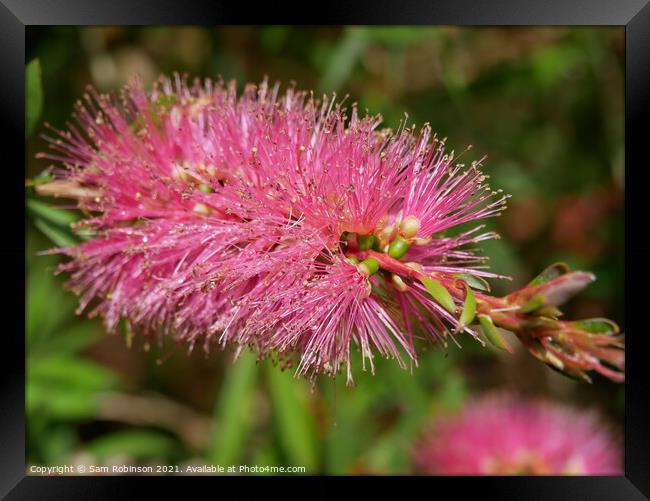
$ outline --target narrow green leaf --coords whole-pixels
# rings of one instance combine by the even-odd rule
[[[329,59],[329,63],[323,74],[319,87],[323,91],[328,93],[337,90],[342,87],[349,78],[364,50],[368,43],[368,30],[364,27],[350,27],[346,29],[333,53]]]
[[[570,322],[570,324],[574,327],[590,333],[599,334],[614,335],[620,332],[619,326],[614,322],[605,318],[593,318]]]
[[[569,272],[570,270],[569,266],[566,263],[560,262],[551,265],[544,270],[532,280],[528,284],[528,286],[534,286],[541,285],[551,280]]]
[[[26,136],[29,136],[38,122],[40,117],[43,105],[42,74],[40,63],[38,59],[34,59],[26,67],[25,91],[26,101]]]
[[[495,326],[491,318],[488,315],[480,314],[479,313],[478,318],[484,334],[488,341],[496,347],[500,349],[505,350],[512,353],[512,349]]]
[[[26,203],[28,211],[34,215],[50,223],[64,227],[69,227],[70,224],[78,220],[77,214],[71,211],[58,208],[42,202],[33,198],[29,198]]]
[[[466,273],[460,273],[453,276],[459,278],[463,280],[471,287],[475,289],[488,292],[491,290],[488,282],[484,278],[470,274]]]
[[[208,455],[209,460],[215,464],[233,464],[242,459],[243,451],[247,437],[253,424],[254,413],[253,409],[258,367],[256,358],[252,353],[246,352],[230,367],[217,401],[214,416],[214,434]]]
[[[76,245],[80,242],[69,232],[48,223],[42,219],[39,218],[34,221],[35,226],[56,245],[60,247],[68,247]]]
[[[28,187],[32,187],[39,186],[43,184],[46,184],[53,181],[54,177],[52,174],[50,168],[44,170],[37,175],[32,178],[26,180],[25,185]]]
[[[451,313],[455,313],[455,303],[449,291],[440,283],[434,279],[426,277],[419,279],[427,289],[431,296],[442,306]]]
[[[313,415],[308,406],[309,388],[304,381],[295,379],[289,371],[283,371],[269,363],[266,363],[266,372],[274,414],[274,419],[285,454],[292,464],[305,466],[307,474],[317,472],[318,462],[318,449],[316,437],[316,425],[313,421]]]
[[[540,295],[535,295],[525,304],[519,309],[523,313],[528,313],[533,311],[545,305],[545,301],[544,296]]]
[[[473,292],[468,284],[466,284],[466,296],[462,312],[460,318],[460,322],[461,326],[465,326],[471,324],[475,317],[477,304],[476,299]]]

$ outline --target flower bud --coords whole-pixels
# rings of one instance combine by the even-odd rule
[[[410,247],[410,245],[407,240],[400,236],[398,236],[390,243],[388,251],[388,255],[396,259],[399,259],[404,256]]]
[[[379,268],[379,264],[377,260],[371,257],[362,261],[357,267],[359,272],[367,276],[371,276],[377,272]]]
[[[368,235],[357,235],[357,240],[359,248],[359,249],[363,250],[367,250],[372,248],[376,237],[372,234]]]
[[[416,235],[419,230],[421,225],[420,221],[417,217],[413,216],[409,216],[403,220],[400,225],[400,232],[404,237],[408,239],[416,236]]]

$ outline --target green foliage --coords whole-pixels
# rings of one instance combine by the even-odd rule
[[[468,284],[466,287],[466,297],[464,302],[464,306],[459,320],[461,325],[464,326],[471,324],[475,317],[477,304],[476,299]]]
[[[52,276],[53,258],[34,258],[28,254],[26,329],[26,414],[33,460],[42,461],[46,463],[62,463],[78,442],[74,427],[77,423],[92,419],[98,414],[98,394],[120,387],[120,380],[116,373],[84,356],[83,352],[97,342],[101,332],[93,322],[70,323],[74,308],[74,299],[62,290],[60,282]],[[30,239],[36,239],[37,235],[31,234]]]
[[[318,472],[318,443],[316,433],[316,426],[313,415],[313,410],[310,406],[309,390],[308,385],[305,381],[297,380],[292,376],[291,371],[281,371],[278,367],[266,362],[265,374],[272,406],[274,423],[277,430],[284,454],[290,464],[306,466],[306,473]]]
[[[512,352],[512,348],[508,344],[503,335],[494,324],[490,316],[479,314],[478,317],[483,333],[488,341],[494,346],[502,350]]]
[[[433,298],[442,306],[451,313],[455,313],[455,306],[453,298],[447,289],[439,282],[431,278],[420,278],[421,281]]]
[[[72,246],[80,242],[79,238],[73,234],[69,225],[79,219],[78,214],[73,212],[55,207],[34,198],[28,198],[26,203],[28,211],[32,216],[34,224],[49,240],[57,246],[62,247]]]
[[[160,460],[169,460],[177,453],[178,444],[174,439],[160,432],[142,429],[143,430],[127,430],[111,433],[91,441],[87,446],[88,452],[99,461],[104,461],[113,458],[128,458],[138,460],[147,460],[153,458]]]
[[[25,82],[26,98],[26,135],[29,136],[36,126],[40,118],[44,100],[43,95],[41,66],[38,59],[34,59],[26,66],[26,78]]]
[[[255,356],[245,351],[229,370],[223,387],[218,396],[214,416],[214,434],[208,457],[214,464],[225,465],[235,464],[236,460],[244,458],[247,437],[254,423],[255,414],[254,409],[255,405],[256,385],[259,369]]]

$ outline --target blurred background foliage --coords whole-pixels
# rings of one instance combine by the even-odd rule
[[[306,466],[308,474],[409,473],[414,446],[434,414],[459,408],[469,395],[496,389],[546,396],[605,412],[617,433],[622,436],[623,388],[597,377],[593,385],[579,384],[559,376],[519,348],[514,355],[500,353],[463,338],[462,347],[423,353],[418,369],[403,371],[392,361],[379,361],[376,376],[357,370],[355,389],[346,387],[343,378],[319,380],[314,387],[267,362],[259,364],[249,355],[232,364],[232,352],[208,354],[171,343],[160,346],[104,334],[100,321],[75,316],[76,298],[62,290],[63,278],[51,273],[59,257],[37,254],[72,238],[67,226],[77,216],[33,194],[30,184],[48,165],[34,156],[45,149],[43,122],[62,128],[88,83],[103,91],[115,91],[137,72],[148,85],[163,72],[236,79],[239,85],[268,78],[342,96],[384,117],[386,126],[396,128],[406,112],[410,123],[429,123],[458,152],[471,143],[473,159],[488,154],[485,168],[494,185],[514,195],[504,216],[488,222],[503,238],[483,244],[494,271],[513,276],[512,282],[493,283],[495,293],[505,293],[524,283],[551,262],[562,260],[576,268],[594,271],[599,279],[565,308],[568,317],[607,316],[624,326],[623,251],[623,29],[613,28],[276,27],[29,28],[27,32],[28,61],[38,59],[27,67],[27,308],[26,312],[28,464],[246,464]]]

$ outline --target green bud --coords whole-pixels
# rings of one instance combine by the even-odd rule
[[[401,236],[397,236],[391,243],[388,250],[388,255],[396,259],[399,259],[404,256],[410,247],[410,243]]]
[[[360,250],[368,250],[372,248],[374,244],[376,237],[372,234],[368,235],[357,235],[357,242]]]
[[[358,266],[359,271],[365,275],[370,276],[376,273],[379,269],[379,264],[377,260],[371,257],[369,257],[362,261]]]
[[[198,187],[199,190],[204,193],[213,193],[214,191],[214,190],[210,185],[201,183]]]

